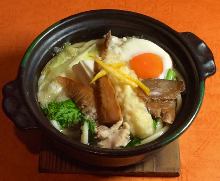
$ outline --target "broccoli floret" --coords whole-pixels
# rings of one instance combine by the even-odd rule
[[[50,102],[46,108],[43,108],[43,111],[48,118],[50,120],[54,120],[58,122],[62,128],[68,128],[74,125],[79,123],[81,121],[82,115],[81,111],[76,106],[75,104],[71,99],[60,102]]]

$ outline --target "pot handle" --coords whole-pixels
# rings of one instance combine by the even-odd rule
[[[27,130],[28,129],[34,129],[39,127],[33,117],[29,114],[29,111],[27,107],[24,103],[24,101],[22,98],[22,96],[19,89],[19,84],[18,80],[14,80],[4,85],[3,90],[3,109],[6,114],[18,128]]]
[[[196,56],[195,62],[197,67],[199,71],[200,76],[202,79],[206,79],[208,77],[212,75],[216,72],[216,68],[213,55],[210,49],[206,43],[194,34],[190,32],[182,32],[180,34],[184,40],[190,48],[195,56]]]

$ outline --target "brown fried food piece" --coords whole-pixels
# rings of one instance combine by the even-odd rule
[[[57,77],[57,80],[63,87],[67,96],[71,98],[74,101],[84,114],[88,116],[92,119],[96,120],[97,118],[97,114],[95,101],[94,92],[92,88],[83,84],[82,83],[66,77],[62,77],[61,76]]]
[[[98,112],[98,119],[100,123],[106,125],[110,126],[121,120],[122,116],[121,109],[118,102],[115,92],[114,88],[110,79],[108,76],[104,76],[97,80],[95,84],[95,87],[96,104]],[[101,56],[103,60],[104,60],[106,56],[109,43],[109,40],[111,36],[111,32],[109,31],[106,36],[101,51]],[[97,73],[101,70],[100,66],[96,63],[95,64],[95,73]]]

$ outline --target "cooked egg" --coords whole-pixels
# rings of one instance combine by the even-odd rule
[[[152,53],[144,53],[139,55],[138,55],[132,58],[129,63],[130,63],[131,70],[132,69],[133,69],[139,78],[145,79],[146,78],[156,78],[160,76],[162,74],[163,70],[163,62],[160,56],[157,55]]]
[[[110,48],[110,52],[112,52],[112,55],[110,55],[109,59],[119,59],[123,61],[129,62],[130,68],[134,70],[138,77],[143,79],[150,78],[159,78],[164,79],[167,73],[168,69],[169,69],[173,67],[172,60],[168,53],[160,47],[154,43],[148,40],[135,38],[134,37],[130,38],[122,39],[116,37],[112,37],[111,45],[108,47]]]

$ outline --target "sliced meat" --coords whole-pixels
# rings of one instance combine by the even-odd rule
[[[185,90],[185,86],[183,81],[176,81],[161,79],[147,79],[142,81],[147,86],[149,87],[150,91],[150,98],[153,99],[164,99],[162,100],[171,99],[176,99],[178,94],[179,94]]]
[[[174,100],[168,100],[164,101],[160,100],[156,101],[155,100],[151,100],[146,103],[146,107],[147,107],[151,115],[152,115],[157,118],[161,118],[162,121],[167,123],[172,124],[175,118],[176,110],[176,101]]]
[[[176,101],[172,100],[168,100],[170,101],[167,101],[161,104],[163,104],[162,112],[161,116],[162,114],[162,118],[163,122],[165,122],[169,124],[172,124],[174,122],[176,114]]]
[[[64,77],[59,76],[58,78],[57,76],[57,81],[63,86],[67,96],[74,100],[74,101],[84,114],[95,120],[97,119],[97,115],[95,101],[94,93],[92,88],[74,80]]]
[[[109,44],[111,36],[111,31],[110,31],[106,34],[103,45],[101,48],[101,55],[102,59],[105,59],[107,54]]]
[[[98,143],[98,145],[102,148],[117,148],[126,146],[129,143],[130,139],[130,127],[128,123],[126,122],[125,121],[122,125],[122,121],[119,121],[110,128],[107,127],[102,125],[97,128],[97,138],[101,140]]]
[[[149,111],[153,117],[157,118],[161,118],[162,121],[167,123],[172,124],[175,118],[176,112],[176,101],[177,97],[180,97],[180,93],[184,91],[185,90],[185,86],[183,82],[184,81],[176,81],[160,79],[147,79],[149,80],[145,80],[142,82],[150,88],[150,95],[148,96],[140,89],[137,90],[137,92],[138,96],[142,98],[146,104],[146,106]]]
[[[97,80],[95,84],[96,105],[98,112],[98,117],[100,124],[108,125],[109,126],[114,124],[123,118],[122,117],[122,116],[120,107],[118,102],[117,99],[114,88],[110,79],[108,76],[104,76]],[[101,52],[101,56],[103,60],[104,59],[106,55],[108,46],[109,39],[111,36],[111,32],[109,32],[106,36],[103,47]],[[95,63],[95,71],[96,73],[100,71],[101,69],[97,63]]]

